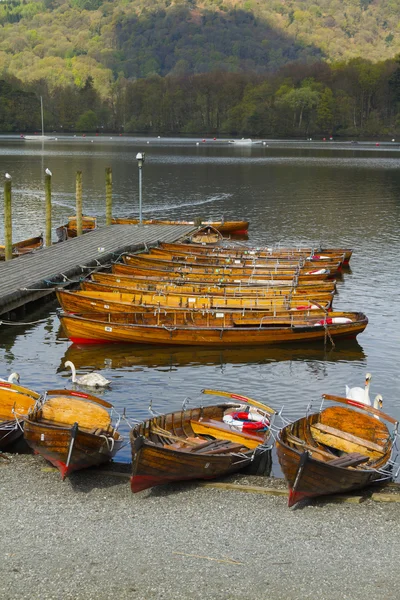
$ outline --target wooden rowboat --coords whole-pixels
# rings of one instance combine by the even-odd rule
[[[158,278],[154,277],[135,276],[127,274],[121,274],[117,272],[118,266],[114,264],[112,273],[92,273],[90,280],[86,280],[84,284],[93,282],[106,284],[112,287],[132,287],[139,290],[148,291],[170,291],[194,294],[211,293],[215,295],[232,295],[261,296],[270,295],[270,293],[287,295],[292,294],[300,295],[317,292],[335,293],[337,284],[333,281],[313,281],[296,285],[289,281],[280,282],[275,280],[271,283],[265,282],[257,285],[246,282],[234,282],[230,285],[218,282],[192,282],[182,279],[171,280],[167,277]]]
[[[39,394],[27,388],[5,381],[0,381],[0,450],[4,450],[10,446],[22,436],[23,432],[23,419],[39,397]]]
[[[161,242],[159,247],[169,251],[187,251],[191,253],[209,254],[215,252],[218,254],[225,253],[231,256],[287,257],[290,258],[298,255],[303,256],[311,256],[316,260],[318,256],[322,260],[328,257],[336,256],[343,257],[343,264],[348,264],[352,255],[353,250],[349,248],[327,248],[307,246],[285,247],[276,246],[264,247],[250,247],[243,245],[239,245],[229,244],[229,246],[217,244],[212,248],[209,247],[205,248],[200,245],[180,243],[173,243]]]
[[[297,264],[292,264],[288,266],[281,265],[277,263],[268,267],[250,267],[235,265],[205,265],[192,263],[190,264],[181,264],[165,261],[152,259],[143,255],[124,255],[122,259],[125,264],[139,268],[166,272],[198,274],[212,274],[242,277],[266,278],[272,275],[277,276],[289,276],[293,277],[296,273],[300,276],[315,276],[322,279],[325,279],[332,275],[329,269],[324,267],[318,268],[307,266],[302,267]],[[337,264],[335,271],[337,273]]]
[[[382,421],[387,421],[395,425],[395,433],[399,424],[393,418],[378,410],[352,400],[335,396],[323,395],[325,399],[341,403],[347,406],[330,406],[319,412],[308,415],[286,426],[279,432],[276,443],[277,453],[280,465],[289,487],[289,507],[304,499],[328,494],[343,493],[362,488],[373,483],[386,481],[392,479],[392,473],[389,467],[393,445],[393,436]]]
[[[68,218],[68,223],[57,228],[56,231],[58,241],[64,241],[67,239],[73,238],[77,236],[77,220],[76,215]],[[91,231],[97,227],[97,222],[96,217],[88,216],[82,216],[82,233],[87,233]]]
[[[257,319],[246,311],[240,314],[224,311],[200,311],[164,312],[156,310],[156,314],[147,312],[127,314],[122,313],[106,314],[99,313],[79,316],[75,314],[64,313],[59,316],[65,331],[70,340],[78,344],[95,343],[124,342],[148,344],[215,346],[223,347],[306,342],[325,342],[329,339],[354,338],[366,328],[369,319],[362,313],[340,312],[332,312],[325,318],[311,314],[304,316],[298,311],[275,316],[269,315]]]
[[[183,298],[194,298],[195,302],[202,297],[213,298],[217,306],[242,306],[242,303],[248,303],[250,307],[260,307],[264,305],[268,302],[272,303],[274,301],[290,303],[294,300],[303,306],[307,301],[314,301],[327,307],[333,303],[333,292],[321,292],[315,291],[296,294],[296,289],[283,291],[281,288],[269,288],[269,294],[261,293],[246,294],[245,291],[229,294],[230,293],[223,294],[220,288],[216,294],[210,291],[203,293],[196,293],[200,291],[193,285],[191,290],[180,290],[178,286],[160,286],[159,290],[151,290],[151,286],[147,286],[147,289],[140,289],[145,286],[131,284],[132,286],[120,284],[112,285],[104,284],[89,280],[81,282],[80,288],[82,291],[93,292],[102,292],[132,294],[136,295],[145,294],[150,294],[153,296],[163,296],[167,295],[172,298],[182,298],[182,302],[178,301],[180,306],[184,306],[187,301]],[[167,288],[171,287],[171,291]]]
[[[26,254],[30,253],[34,251],[43,247],[43,235],[38,236],[34,237],[12,244],[12,254],[13,258]],[[0,244],[0,260],[4,260],[5,256],[5,246]]]
[[[222,233],[246,234],[249,226],[249,221],[238,220],[240,221],[202,221],[201,225],[205,227],[210,226]],[[194,221],[159,219],[146,219],[141,222],[146,225],[182,225],[187,226],[191,225],[196,226]],[[140,219],[125,218],[112,218],[112,224],[138,224]]]
[[[24,424],[24,436],[27,443],[32,449],[54,465],[60,472],[63,479],[74,471],[98,465],[111,460],[123,444],[123,438],[111,424],[111,417],[107,409],[113,406],[109,403],[92,395],[66,390],[50,390],[34,406],[29,412]]]
[[[247,274],[238,272],[236,273],[227,268],[221,269],[200,269],[196,272],[189,268],[179,267],[169,269],[135,266],[130,260],[129,264],[117,264],[113,265],[113,272],[133,275],[136,276],[163,278],[174,280],[183,278],[192,281],[230,283],[238,283],[247,282],[250,284],[257,283],[278,281],[283,282],[294,282],[325,281],[329,276],[329,271],[324,269],[308,271],[298,273],[294,269],[285,273],[271,271],[265,274],[253,273]]]
[[[235,259],[229,258],[222,258],[187,256],[168,256],[142,253],[137,255],[126,255],[123,260],[128,264],[137,264],[146,263],[150,266],[175,268],[180,267],[189,267],[193,270],[197,270],[201,268],[208,269],[231,269],[253,274],[264,273],[272,271],[285,273],[288,270],[305,270],[325,269],[329,270],[331,276],[338,274],[341,269],[341,262],[327,261],[319,262],[317,266],[311,262],[306,262],[302,259],[294,260],[268,259],[262,259],[258,262],[250,260]]]
[[[314,268],[323,266],[332,270],[336,268],[341,269],[343,256],[333,255],[322,260],[320,258],[315,259],[311,256],[300,255],[294,256],[264,256],[241,254],[217,253],[214,248],[212,252],[208,253],[198,253],[186,251],[169,251],[159,247],[148,250],[148,256],[154,259],[185,263],[189,262],[211,264],[224,264],[228,265],[235,264],[246,266],[260,267],[273,265],[274,262],[278,262],[283,265],[299,265],[304,264]],[[145,256],[143,253],[139,256]]]
[[[268,424],[273,412],[260,412],[258,418],[260,424],[264,428],[248,432],[242,431],[233,424],[234,420],[233,415],[246,410],[246,406],[240,403],[242,396],[232,395],[240,401],[178,411],[164,415],[155,416],[133,427],[130,433],[132,453],[132,467],[131,488],[134,493],[159,485],[177,481],[200,479],[212,479],[230,474],[249,466],[253,462],[259,462],[271,450],[266,446],[269,436]],[[230,424],[223,420],[229,418]]]
[[[165,294],[156,294],[139,292],[134,294],[122,293],[117,291],[109,292],[90,291],[84,290],[73,291],[58,289],[56,292],[57,298],[64,311],[77,313],[100,312],[120,312],[127,313],[131,312],[152,311],[156,308],[164,310],[206,310],[219,309],[259,311],[270,311],[274,312],[296,310],[308,311],[313,310],[330,310],[332,299],[316,304],[312,302],[306,302],[302,299],[286,299],[285,297],[248,299],[244,298],[229,298],[206,296],[197,296]]]

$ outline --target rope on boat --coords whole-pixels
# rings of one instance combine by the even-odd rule
[[[327,322],[325,317],[324,326],[325,331],[324,340],[324,346],[328,345],[327,344],[327,338],[328,336],[331,343],[333,350],[335,347],[335,345],[332,338],[331,334],[330,334]]]
[[[0,320],[0,325],[17,326],[31,325],[41,323],[47,322],[49,320],[47,319],[40,319],[40,320],[29,322],[12,322]]]

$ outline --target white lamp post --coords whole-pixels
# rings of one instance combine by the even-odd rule
[[[142,169],[145,159],[145,153],[143,152],[138,152],[136,156],[137,162],[138,162],[139,176],[139,225],[142,225],[142,173]]]

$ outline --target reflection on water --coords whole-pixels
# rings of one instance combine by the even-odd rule
[[[340,343],[334,350],[310,346],[273,348],[205,349],[169,348],[116,345],[92,347],[74,347],[60,333],[54,303],[26,316],[31,325],[0,327],[0,377],[18,370],[23,383],[39,390],[70,386],[70,372],[63,367],[65,360],[73,360],[80,374],[98,369],[112,382],[110,388],[99,393],[134,419],[147,417],[149,400],[160,413],[179,409],[186,396],[193,404],[212,403],[216,398],[201,395],[200,390],[205,387],[235,391],[263,401],[279,409],[284,406],[284,414],[291,419],[302,416],[309,401],[318,399],[322,393],[345,394],[345,385],[362,387],[366,372],[372,372],[371,397],[381,392],[386,412],[400,418],[400,372],[395,361],[399,351],[400,318],[396,270],[400,247],[400,147],[367,145],[323,144],[272,142],[267,146],[257,145],[242,152],[225,142],[196,145],[196,140],[161,140],[130,138],[103,140],[65,139],[35,150],[18,140],[0,142],[0,153],[4,169],[13,175],[13,232],[16,240],[36,235],[45,228],[44,168],[48,167],[53,172],[54,226],[64,223],[74,210],[76,170],[83,171],[83,205],[85,213],[99,215],[101,224],[105,213],[104,168],[110,166],[113,170],[113,212],[115,216],[138,212],[138,182],[135,155],[146,146],[146,161],[143,180],[144,216],[190,219],[197,216],[206,219],[246,219],[250,221],[249,240],[240,240],[241,244],[259,245],[282,244],[306,244],[355,248],[350,269],[343,272],[333,304],[337,310],[352,310],[366,312],[370,324],[355,344]],[[3,236],[2,206],[0,202],[0,240]],[[124,448],[122,458],[129,461],[129,448]],[[128,426],[123,424],[123,432],[128,434]]]
[[[356,340],[348,340],[333,349],[324,349],[320,344],[307,347],[302,346],[280,347],[256,347],[216,349],[210,348],[163,347],[126,344],[94,345],[70,345],[62,358],[59,370],[63,371],[65,361],[72,361],[76,367],[89,371],[93,369],[119,369],[143,367],[152,368],[159,368],[198,367],[206,365],[220,366],[222,370],[227,364],[237,365],[256,364],[263,364],[282,361],[302,361],[321,362],[326,361],[339,362],[358,361],[366,358],[363,350]]]

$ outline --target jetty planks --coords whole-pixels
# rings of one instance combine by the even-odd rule
[[[186,226],[163,226],[113,225],[100,227],[81,236],[64,241],[12,260],[0,263],[0,279],[2,283],[0,294],[0,315],[10,312],[51,293],[54,288],[68,280],[86,276],[91,268],[107,264],[116,259],[124,252],[134,252],[156,244],[160,242],[170,242],[175,241],[196,229],[192,225]]]

